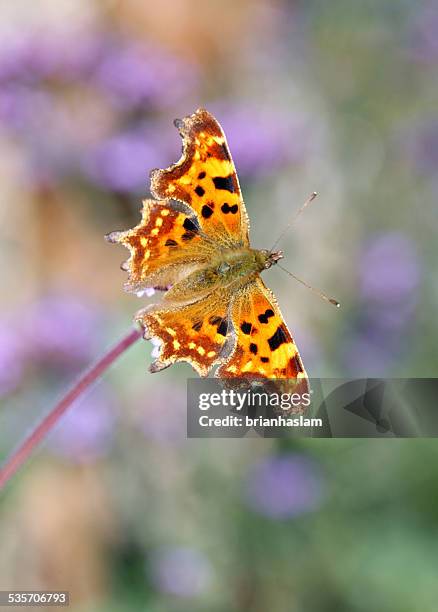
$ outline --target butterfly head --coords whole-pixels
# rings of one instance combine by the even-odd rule
[[[278,262],[284,256],[282,251],[276,251],[261,250],[259,253],[259,257],[261,269],[267,269]]]

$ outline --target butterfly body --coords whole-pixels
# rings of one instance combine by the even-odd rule
[[[196,298],[208,291],[221,287],[231,292],[237,291],[243,286],[254,280],[256,276],[280,259],[282,255],[278,252],[272,254],[267,251],[243,247],[234,249],[229,249],[191,273],[185,278],[174,285],[164,296],[164,300],[170,302],[186,302]]]
[[[135,316],[143,327],[145,338],[158,340],[161,346],[158,359],[150,366],[153,373],[179,361],[189,362],[203,377],[218,365],[216,374],[221,377],[268,378],[287,379],[307,385],[307,378],[298,352],[273,295],[261,280],[260,273],[274,264],[282,257],[282,252],[252,249],[249,242],[249,224],[237,176],[222,128],[212,115],[202,108],[195,113],[175,123],[183,139],[183,152],[180,161],[165,170],[154,170],[151,174],[151,192],[157,199],[144,201],[142,220],[138,226],[125,232],[114,232],[107,236],[108,241],[124,244],[130,251],[130,257],[122,267],[130,273],[125,289],[136,292],[152,287],[166,290],[162,302],[145,308]]]

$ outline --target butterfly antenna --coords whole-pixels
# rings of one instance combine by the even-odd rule
[[[281,265],[277,263],[277,266],[297,281],[309,289],[321,298],[326,301],[335,306],[339,308],[341,304],[336,300],[328,296],[320,290],[315,288],[304,281],[286,269]]]
[[[304,203],[300,208],[294,215],[283,231],[281,233],[270,250],[271,253],[274,249],[293,225],[299,216],[305,209],[317,196],[317,192],[313,192]]]

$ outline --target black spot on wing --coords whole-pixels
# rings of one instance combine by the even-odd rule
[[[227,322],[224,320],[223,319],[217,329],[217,333],[223,336],[226,336],[228,327]]]
[[[204,205],[201,210],[201,213],[203,217],[207,219],[210,218],[213,213],[213,209],[206,205]]]
[[[279,348],[282,344],[287,342],[287,336],[284,327],[281,325],[279,325],[275,333],[268,340],[269,345],[271,350],[274,351]]]
[[[196,234],[194,233],[196,232],[189,231],[187,232],[185,232],[182,236],[182,240],[186,242],[194,238]]]
[[[232,205],[234,206],[229,206],[229,204],[228,203],[224,203],[221,207],[222,212],[225,214],[232,213],[232,214],[236,214],[238,211],[238,205],[236,204]]]
[[[175,240],[171,239],[168,239],[165,244],[165,246],[172,247],[174,247],[178,245],[178,244]]]
[[[168,291],[170,288],[170,286],[157,285],[157,286],[152,287],[157,291]]]
[[[255,355],[257,355],[258,349],[257,345],[254,343],[250,343],[250,352],[254,354]]]
[[[199,331],[201,329],[202,325],[202,321],[197,321],[192,325],[192,329],[196,330],[194,331]]]
[[[267,324],[270,317],[274,316],[274,311],[271,309],[267,309],[266,311],[258,316],[259,321],[264,324]]]
[[[199,185],[194,190],[196,194],[200,197],[202,197],[205,193],[205,191],[203,187]]]
[[[226,177],[215,177],[212,179],[216,189],[221,190],[226,190],[230,192],[230,193],[234,193],[235,191],[234,183],[233,179],[233,175],[230,175]]]
[[[196,231],[199,229],[198,227],[191,219],[187,218],[184,220],[183,227],[188,231]]]
[[[204,179],[206,175],[206,172],[205,171],[201,171],[198,175],[198,179]]]
[[[260,360],[261,358],[261,362],[266,363],[270,362],[269,361],[269,358],[267,357],[261,357]]]
[[[226,320],[219,316],[213,316],[209,318],[209,323],[217,327],[217,333],[223,336],[226,336],[228,328],[228,324]]]
[[[244,334],[248,335],[251,333],[252,325],[252,324],[247,322],[243,322],[241,325],[241,329]]]

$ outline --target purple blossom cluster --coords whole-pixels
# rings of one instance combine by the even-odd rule
[[[158,148],[155,144],[159,139],[156,131],[151,130],[147,125],[143,124],[131,129],[120,132],[100,141],[85,154],[81,164],[83,173],[91,181],[103,189],[116,192],[143,192],[147,190],[148,178],[148,173],[151,168],[168,166],[172,154],[171,147],[167,146],[168,140],[162,137]]]
[[[364,247],[360,259],[360,267],[359,286],[361,302],[355,327],[346,352],[346,367],[353,374],[381,376],[390,370],[391,366],[398,357],[414,319],[418,295],[418,288],[420,281],[420,266],[415,246],[408,236],[402,233],[393,232],[372,237]]]
[[[143,192],[147,190],[149,170],[154,167],[165,167],[175,159],[180,144],[171,129],[170,120],[174,113],[180,116],[193,111],[201,97],[199,90],[199,70],[197,66],[147,41],[129,40],[113,32],[81,32],[79,45],[77,32],[66,29],[46,35],[42,32],[20,32],[20,37],[5,39],[0,44],[0,130],[22,143],[31,182],[55,182],[66,177],[80,175],[103,190],[122,192]],[[286,164],[300,161],[310,140],[305,120],[293,114],[243,103],[217,102],[207,106],[222,119],[239,173],[243,176],[257,177],[279,169]],[[85,111],[78,112],[77,100],[83,100]],[[98,128],[90,123],[90,116],[95,118]]]
[[[107,190],[146,190],[148,168],[162,163],[166,142],[156,134],[145,134],[144,125],[161,110],[180,103],[196,88],[198,79],[196,67],[188,62],[146,42],[128,40],[111,32],[105,33],[95,32],[81,33],[78,45],[78,33],[67,30],[63,32],[20,32],[20,37],[5,39],[0,44],[0,131],[21,142],[32,181],[55,181],[78,173]],[[78,98],[85,94],[84,102],[101,109],[101,115],[106,117],[96,139],[90,139],[89,134],[93,129],[87,118],[91,113],[77,113]]]
[[[124,111],[149,108],[158,108],[162,106],[172,106],[180,101],[192,90],[197,86],[197,73],[193,65],[154,46],[134,41],[130,44],[117,42],[110,43],[102,56],[93,76],[95,83],[106,95],[110,96],[113,103]]]
[[[212,111],[223,118],[222,125],[226,134],[233,158],[240,176],[264,176],[280,169],[287,164],[292,164],[301,162],[307,153],[307,149],[310,144],[310,132],[305,118],[290,112],[280,112],[270,107],[257,107],[251,104],[235,103],[231,104],[221,103],[212,106]]]
[[[105,33],[90,32],[80,34],[80,44],[76,44],[79,33],[70,30],[51,32],[46,35],[42,32],[21,32],[16,38],[3,40],[0,47],[0,85],[18,84],[24,87],[38,87],[56,85],[84,85],[95,88],[96,92],[109,97],[124,112],[140,108],[144,111],[155,110],[165,104],[175,104],[197,85],[197,71],[194,65],[144,41],[126,39],[111,32]]]
[[[18,32],[3,37],[0,46],[0,84],[15,82],[30,86],[38,85],[44,81],[56,79],[64,81],[71,81],[89,76],[96,67],[99,58],[104,52],[105,48],[104,39],[98,35],[87,32],[79,32],[68,29],[55,31],[51,28],[50,33],[31,30]],[[77,44],[79,36],[81,44]]]

